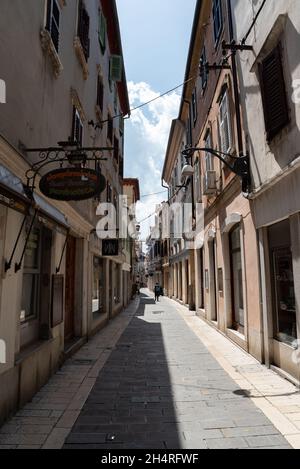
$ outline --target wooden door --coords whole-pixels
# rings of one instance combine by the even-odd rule
[[[76,251],[76,239],[70,236],[67,243],[66,254],[66,276],[65,299],[65,342],[72,339],[74,336],[74,327],[75,305],[75,273]]]

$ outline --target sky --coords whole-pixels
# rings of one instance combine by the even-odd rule
[[[196,0],[117,0],[128,88],[131,107],[137,106],[183,83],[193,20]],[[148,197],[142,196],[163,191],[161,184],[161,176],[169,135],[172,120],[178,117],[182,87],[146,107],[132,113],[131,118],[126,121],[125,131],[125,177],[139,178],[142,199],[137,208],[137,218],[139,222],[143,220],[149,215],[155,212],[156,205],[167,198],[167,193]],[[153,217],[142,223],[141,231],[143,240],[147,237],[151,225],[154,221]]]

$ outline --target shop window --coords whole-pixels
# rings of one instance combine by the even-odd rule
[[[93,260],[93,285],[92,308],[92,312],[94,317],[104,312],[104,303],[105,299],[104,294],[104,277],[103,260],[100,258],[95,256]]]
[[[243,278],[242,262],[241,239],[241,233],[240,224],[231,231],[229,236],[230,240],[231,275],[232,302],[233,308],[233,328],[243,334],[244,334],[245,323],[244,312]]]
[[[21,327],[21,335],[20,339],[21,347],[24,347],[40,339],[46,341],[49,337],[48,330],[50,326],[51,290],[51,285],[50,278],[51,274],[52,232],[48,229],[39,223],[36,223],[32,229],[28,241],[24,258],[20,319]]]
[[[286,220],[269,228],[268,231],[270,252],[271,268],[271,275],[273,295],[273,302],[274,334],[275,338],[281,342],[291,345],[297,338],[296,302],[295,295],[295,286],[293,268],[293,261],[291,245],[290,222]]]
[[[22,295],[21,312],[20,319],[22,323],[37,318],[38,314],[39,290],[41,267],[41,231],[39,227],[34,227],[31,232],[27,246],[24,261],[23,284]]]

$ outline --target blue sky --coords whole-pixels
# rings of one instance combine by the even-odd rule
[[[130,101],[132,106],[138,105],[178,85],[183,82],[196,0],[117,0]],[[142,195],[161,191],[161,173],[172,119],[178,118],[181,88],[147,107],[133,113],[131,119],[126,122],[125,149],[125,173],[127,177],[139,177]],[[153,197],[143,198],[137,209],[138,217],[143,218],[155,211],[155,205],[164,199],[163,195]],[[143,236],[145,236],[149,227],[144,223],[142,229]]]

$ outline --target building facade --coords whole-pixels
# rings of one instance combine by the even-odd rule
[[[296,1],[284,2],[253,1],[246,5],[242,0],[197,1],[179,117],[172,124],[162,179],[169,185],[169,204],[191,200],[194,207],[193,214],[197,242],[194,246],[190,262],[194,262],[194,275],[184,264],[188,258],[186,241],[181,237],[177,240],[172,227],[169,260],[171,267],[168,282],[171,287],[170,296],[191,306],[191,299],[187,297],[189,272],[196,311],[202,318],[260,361],[299,382],[300,374],[298,355],[300,327],[299,312],[299,254],[300,250],[299,215],[299,79],[300,57],[296,44],[300,29],[298,5]],[[234,170],[245,155],[250,163],[249,187],[244,186]],[[204,217],[204,227],[195,223],[200,206]],[[182,148],[199,148],[190,152],[186,161],[182,161]],[[192,166],[192,176],[185,178],[186,165]]]
[[[129,298],[124,301],[124,286],[123,281],[124,257],[120,250],[112,255],[104,250],[95,230],[99,217],[96,212],[100,202],[117,204],[123,189],[124,147],[124,128],[122,116],[130,114],[118,19],[115,1],[101,0],[67,2],[63,0],[27,1],[25,9],[22,0],[11,2],[4,0],[1,4],[0,30],[1,40],[0,53],[1,77],[6,83],[6,103],[0,106],[0,255],[2,268],[0,282],[0,340],[6,347],[5,363],[0,363],[0,421],[28,401],[58,367],[64,359],[120,311]],[[27,149],[57,147],[57,142],[65,142],[69,139],[83,147],[104,147],[112,149],[102,155],[106,160],[101,163],[101,170],[106,180],[106,186],[100,197],[80,202],[57,202],[44,197],[37,186],[43,172],[39,173],[33,199],[26,190],[28,172],[43,154],[32,153]]]
[[[223,42],[229,43],[233,40],[230,2],[220,0],[197,2],[185,77],[186,83],[183,90],[178,127],[185,136],[178,138],[174,148],[169,144],[163,178],[174,189],[184,182],[184,188],[178,191],[192,192],[189,198],[193,205],[193,215],[197,241],[190,253],[190,262],[185,266],[186,259],[180,260],[178,268],[175,262],[174,287],[173,295],[195,309],[199,315],[245,350],[261,361],[263,360],[263,333],[260,308],[259,267],[255,227],[250,203],[243,193],[240,178],[231,171],[228,166],[232,166],[234,161],[246,153],[246,143],[241,116],[241,105],[239,97],[239,83],[236,74],[235,57],[229,53],[224,57]],[[180,155],[185,142],[189,147],[202,149],[192,153],[192,158],[186,162],[180,162]],[[182,169],[186,163],[191,163],[193,170],[193,176],[182,182]],[[172,158],[175,162],[174,167],[176,183],[172,182],[172,175],[165,170]],[[217,151],[226,156],[223,161],[204,149]],[[203,213],[204,225],[195,223],[199,209]],[[176,141],[172,125],[170,139]],[[182,239],[178,242],[185,245],[186,241]],[[186,200],[181,194],[179,201]]]
[[[244,126],[251,160],[252,180],[251,203],[257,234],[260,259],[260,282],[261,286],[265,360],[267,364],[277,367],[300,382],[300,365],[297,357],[300,335],[300,203],[299,190],[300,184],[299,135],[300,121],[299,78],[300,74],[300,53],[297,45],[300,29],[300,16],[298,1],[254,2],[247,3],[232,0],[234,33],[237,41],[249,45],[254,49],[237,54],[243,110]]]

